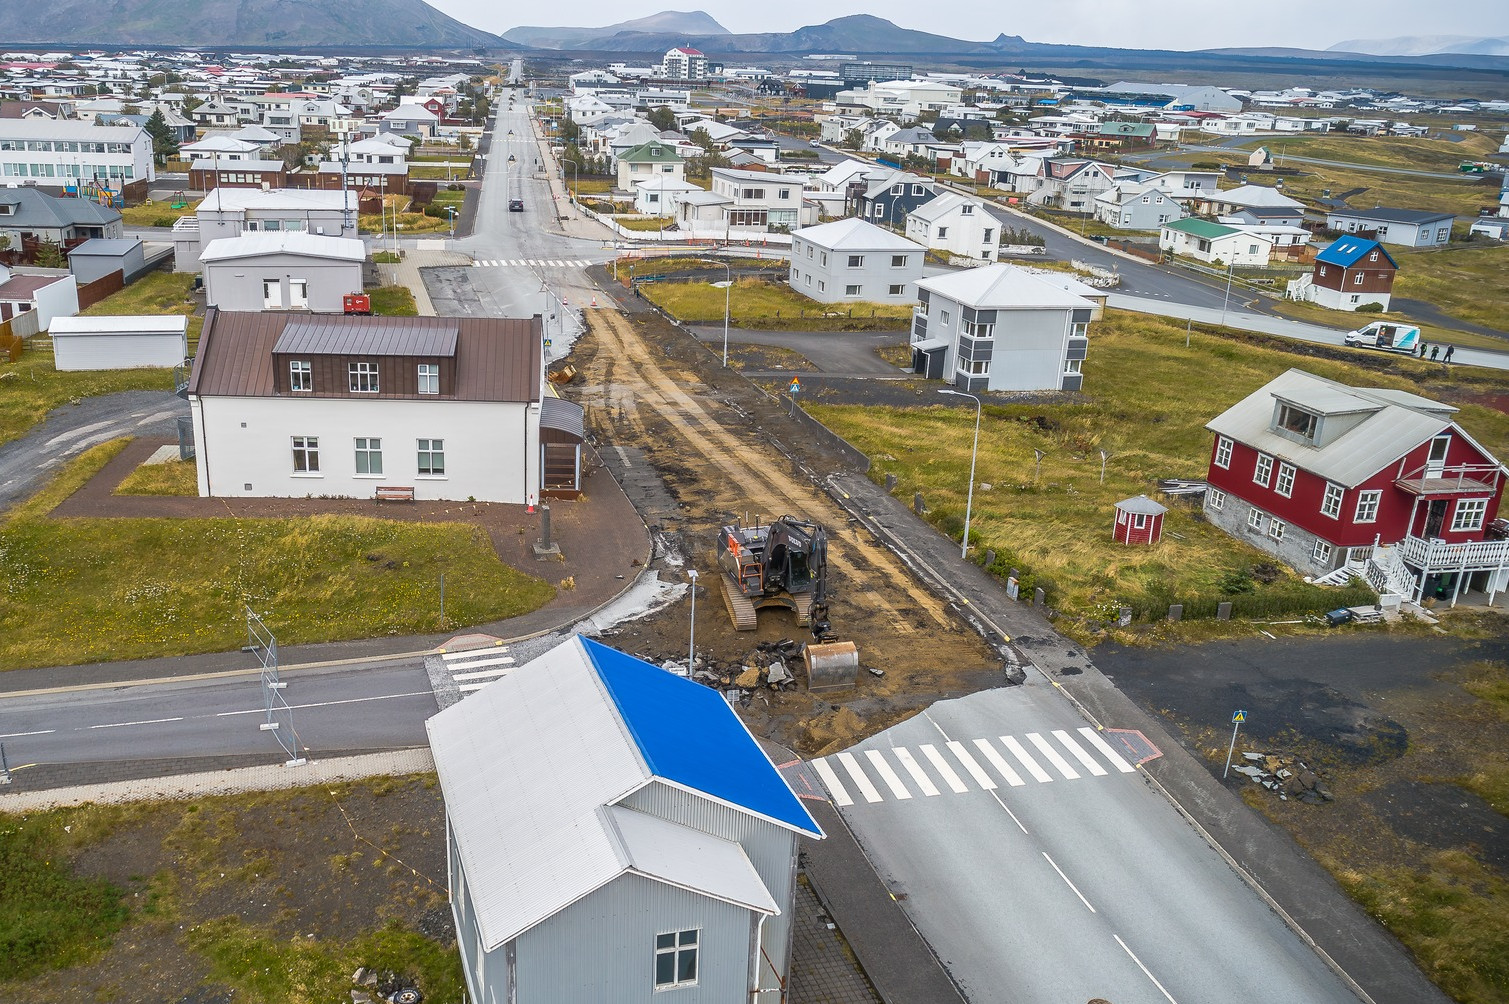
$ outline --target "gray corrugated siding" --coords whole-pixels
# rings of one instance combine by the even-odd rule
[[[771,963],[784,979],[788,972],[798,836],[785,828],[656,781],[625,799],[623,805],[739,843],[782,913],[767,920],[764,925],[763,944]],[[770,966],[761,966],[761,987],[775,987],[778,983]]]
[[[639,876],[625,874],[517,938],[517,1004],[627,1004],[661,1002],[680,1004],[739,1004],[748,1000],[749,954],[752,921],[759,917],[751,911]],[[698,984],[657,994],[654,987],[655,934],[699,928]],[[489,971],[503,969],[501,949]],[[499,982],[497,1001],[505,1001]]]
[[[485,978],[485,972],[479,972],[477,966],[481,950],[479,937],[476,927],[474,911],[462,864],[448,826],[447,848],[450,861],[451,888],[450,892],[453,917],[455,921],[458,947],[461,954],[463,971],[468,981],[469,994],[476,1004],[483,1004],[489,999],[487,987],[478,985],[479,978]]]

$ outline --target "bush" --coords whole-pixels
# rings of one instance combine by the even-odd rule
[[[1353,312],[1362,313],[1376,314],[1383,312],[1383,304],[1376,302],[1372,302],[1358,305]]]

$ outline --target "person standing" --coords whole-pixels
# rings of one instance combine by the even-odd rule
[[[1444,357],[1444,362],[1449,365],[1452,361],[1452,358],[1454,354],[1454,345],[1449,345],[1446,350]]]
[[[1419,358],[1424,359],[1427,351],[1428,343],[1423,339],[1419,342],[1418,351]]]
[[[1430,357],[1432,361],[1435,361],[1438,357],[1440,349],[1439,345],[1432,345],[1431,350]]]

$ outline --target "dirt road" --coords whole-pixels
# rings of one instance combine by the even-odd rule
[[[757,640],[805,639],[789,613],[762,611],[757,632],[734,633],[724,610],[716,579],[714,551],[718,527],[735,518],[789,514],[816,520],[830,530],[830,580],[834,589],[831,618],[839,637],[858,642],[863,666],[883,671],[883,677],[862,671],[860,687],[829,702],[802,693],[759,691],[746,709],[751,728],[809,755],[880,729],[938,699],[1002,683],[1001,659],[910,574],[891,552],[849,524],[846,516],[779,450],[764,430],[779,427],[782,436],[796,434],[767,396],[732,374],[725,375],[695,341],[653,313],[622,314],[604,309],[589,313],[589,333],[572,356],[583,375],[573,393],[588,409],[589,424],[600,445],[635,446],[652,463],[679,506],[679,514],[665,516],[660,531],[681,544],[689,564],[703,574],[696,622],[698,655],[720,665],[737,664],[750,656]],[[690,604],[681,604],[648,622],[625,629],[620,644],[641,654],[685,658]]]

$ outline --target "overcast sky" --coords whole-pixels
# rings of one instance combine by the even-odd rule
[[[988,40],[1003,32],[1032,41],[1139,48],[1195,49],[1235,46],[1288,46],[1323,49],[1340,40],[1415,35],[1509,35],[1509,4],[1501,0],[1333,0],[1265,0],[1259,3],[1232,3],[1219,0],[1055,0],[1013,3],[988,0],[934,0],[922,5],[909,0],[871,0],[864,8],[789,0],[763,0],[755,3],[718,0],[628,4],[614,0],[579,0],[571,4],[500,4],[495,0],[429,0],[435,7],[477,28],[498,33],[521,24],[602,26],[668,9],[704,9],[732,32],[786,31],[861,11],[889,19],[902,26],[961,38]]]

